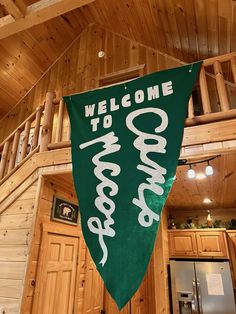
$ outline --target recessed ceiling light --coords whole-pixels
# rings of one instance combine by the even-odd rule
[[[201,180],[206,178],[206,175],[203,173],[199,173],[196,175],[196,179]]]
[[[208,198],[204,198],[203,201],[204,204],[208,204],[212,203],[212,200]]]

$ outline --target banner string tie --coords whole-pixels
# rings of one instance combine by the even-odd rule
[[[193,64],[191,64],[191,66],[189,70],[189,72],[192,72]]]

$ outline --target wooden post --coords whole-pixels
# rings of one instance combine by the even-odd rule
[[[35,127],[33,137],[32,147],[32,151],[37,147],[38,143],[39,134],[41,118],[42,114],[42,111],[43,107],[39,107],[38,109],[37,107],[36,119],[35,123]]]
[[[29,136],[31,124],[31,121],[27,121],[25,125],[23,141],[20,160],[21,161],[25,158],[27,154],[27,151]]]
[[[54,94],[53,92],[47,92],[46,97],[45,106],[45,110],[42,128],[41,139],[40,152],[42,152],[48,150],[48,144],[51,136],[52,128],[52,110]]]
[[[5,169],[8,153],[10,143],[8,140],[4,145],[1,158],[0,167],[0,180],[2,179],[4,175]]]
[[[192,95],[189,100],[188,107],[188,118],[194,118],[195,114],[194,116],[194,108]]]
[[[13,142],[11,152],[10,160],[9,162],[8,173],[14,168],[16,159],[17,151],[19,143],[19,140],[21,131],[19,128],[15,133]]]
[[[215,61],[213,65],[214,69],[215,77],[216,75],[216,80],[217,90],[220,102],[221,108],[222,111],[226,111],[230,109],[230,105],[229,101],[225,84],[221,64],[219,61]]]
[[[62,131],[63,121],[64,107],[64,103],[63,99],[61,99],[59,105],[58,119],[57,123],[56,136],[55,142],[57,143],[61,141]]]
[[[68,129],[67,136],[66,140],[69,141],[70,141],[71,137],[71,127],[69,117],[68,120]]]
[[[200,89],[202,101],[203,110],[204,114],[212,113],[211,112],[211,108],[210,101],[207,84],[205,70],[205,69],[202,65],[200,72],[199,79]]]
[[[234,56],[233,56],[230,61],[231,63],[231,68],[234,80],[234,84],[236,84],[236,57]]]

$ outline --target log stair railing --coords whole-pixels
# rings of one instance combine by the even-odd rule
[[[0,185],[29,158],[37,152],[43,152],[68,147],[71,145],[70,140],[70,126],[67,112],[64,103],[62,99],[56,99],[55,92],[47,92],[46,97],[45,104],[39,107],[12,133],[0,144],[0,152],[1,156],[0,167]],[[186,127],[229,119],[236,119],[236,52],[204,60],[200,72],[197,87],[199,95],[201,110],[201,114],[196,114],[196,104],[193,97],[190,97],[185,125]],[[224,76],[224,70],[227,74],[227,80]],[[216,94],[212,98],[212,93]]]

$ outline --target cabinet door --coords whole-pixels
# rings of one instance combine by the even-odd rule
[[[198,256],[201,257],[227,257],[227,247],[226,240],[224,232],[218,231],[205,231],[196,233],[198,250]]]
[[[196,257],[197,255],[197,248],[196,241],[195,232],[181,231],[169,231],[169,239],[170,257]]]

